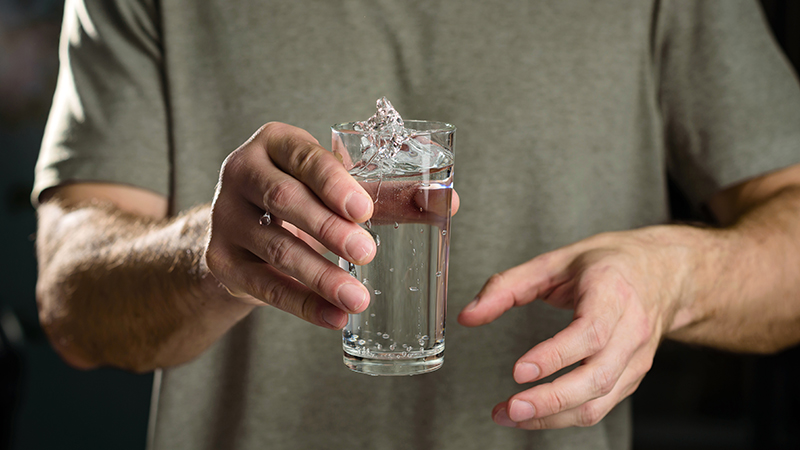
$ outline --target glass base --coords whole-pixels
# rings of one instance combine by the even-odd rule
[[[411,376],[431,372],[438,369],[443,365],[444,355],[444,350],[433,355],[410,359],[377,359],[367,358],[343,352],[343,360],[345,365],[354,372],[361,373],[373,376]]]

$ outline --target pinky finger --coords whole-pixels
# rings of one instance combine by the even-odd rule
[[[293,278],[286,275],[254,256],[251,260],[240,260],[237,269],[240,285],[228,287],[230,291],[243,292],[269,305],[294,315],[315,325],[331,329],[340,329],[346,324],[347,314],[304,285]]]

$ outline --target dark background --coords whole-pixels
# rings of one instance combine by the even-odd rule
[[[112,369],[78,372],[62,363],[49,346],[38,325],[34,293],[36,267],[33,245],[36,215],[29,201],[35,161],[55,82],[57,67],[57,43],[63,0],[0,0],[0,215],[0,415],[0,448],[35,450],[61,448],[144,450],[152,375],[135,375]],[[800,349],[793,349],[774,356],[740,356],[666,342],[659,351],[652,370],[634,396],[635,450],[800,449]],[[776,37],[797,69],[800,64],[800,0],[761,0]],[[673,191],[674,212],[677,218],[691,218],[679,192]]]

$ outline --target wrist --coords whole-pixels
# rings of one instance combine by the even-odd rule
[[[666,336],[682,340],[691,333],[693,328],[708,321],[713,318],[715,308],[711,300],[723,295],[720,291],[733,287],[725,285],[723,274],[731,273],[736,238],[733,230],[690,225],[671,225],[675,232],[672,245],[680,251],[681,258],[676,266],[681,280],[679,294],[676,298],[671,322],[666,329]]]

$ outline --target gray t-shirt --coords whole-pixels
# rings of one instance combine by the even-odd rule
[[[99,2],[67,1],[59,84],[36,175],[34,199],[46,188],[73,181],[106,181],[140,186],[170,197],[173,213],[210,200],[223,158],[267,121],[278,120],[305,128],[327,145],[330,124],[370,117],[377,97],[387,96],[404,117],[446,121],[458,126],[455,181],[463,206],[453,221],[449,302],[450,318],[472,299],[489,276],[547,251],[599,232],[626,229],[669,221],[666,182],[668,172],[697,206],[722,188],[800,160],[800,91],[795,77],[772,41],[754,1],[520,1],[490,2],[365,0],[272,2],[235,0],[122,0]],[[492,406],[522,389],[511,377],[512,364],[521,354],[567,325],[572,314],[535,302],[479,329],[467,329],[449,320],[445,366],[432,374],[407,378],[374,378],[352,373],[342,365],[339,333],[320,329],[270,307],[256,310],[194,362],[161,371],[156,378],[150,444],[152,449],[301,449],[324,448],[413,449],[630,449],[630,411],[626,401],[595,427],[530,432],[497,426],[489,419]]]

